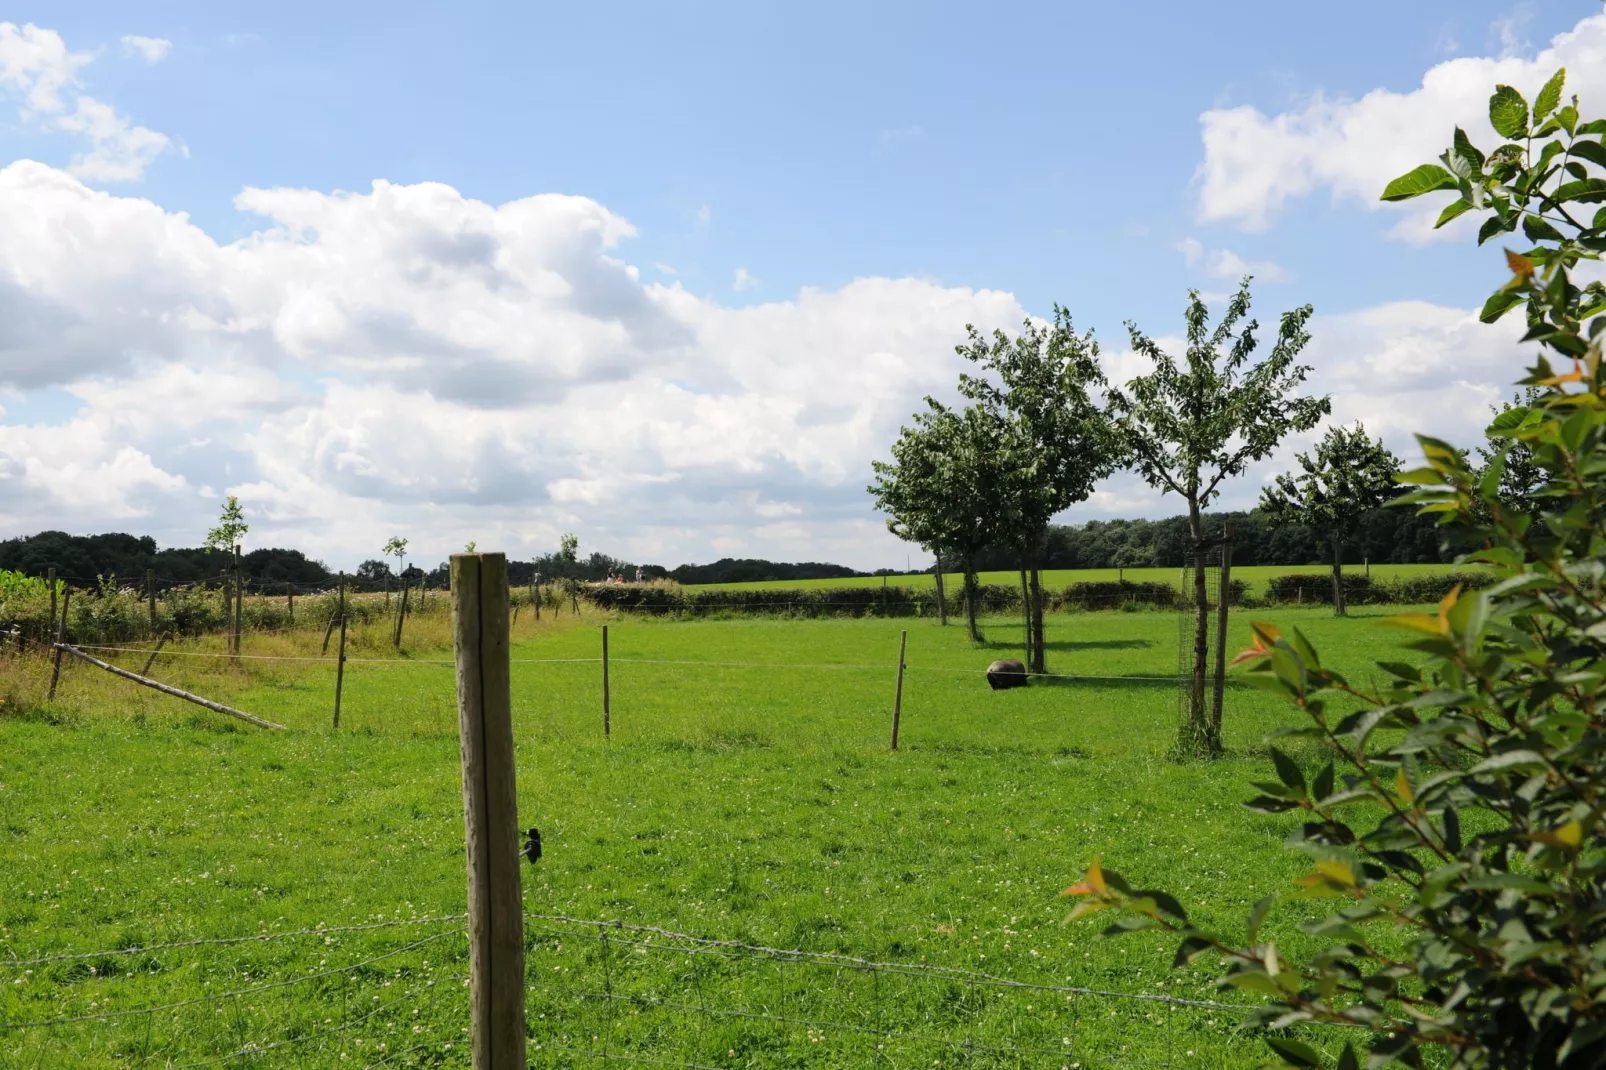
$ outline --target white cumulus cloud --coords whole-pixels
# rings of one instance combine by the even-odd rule
[[[75,135],[89,147],[74,158],[69,171],[89,181],[116,182],[139,180],[152,161],[171,144],[168,136],[137,124],[102,101],[83,92],[78,73],[94,59],[92,53],[70,52],[59,33],[35,26],[0,21],[0,86],[11,94],[19,103],[19,118],[42,129]]]
[[[1495,84],[1511,84],[1531,99],[1558,67],[1568,69],[1568,93],[1577,92],[1586,106],[1606,107],[1606,13],[1586,17],[1533,56],[1464,57],[1448,60],[1428,69],[1419,87],[1403,93],[1378,87],[1357,99],[1316,93],[1301,107],[1270,115],[1250,106],[1212,109],[1201,116],[1204,157],[1198,170],[1198,217],[1203,221],[1230,221],[1251,230],[1265,229],[1290,201],[1327,189],[1335,197],[1381,208],[1378,198],[1387,181],[1442,153],[1456,124],[1487,148],[1499,142],[1487,119],[1488,100]],[[1442,203],[1428,206],[1411,202],[1391,234],[1417,243],[1433,236],[1431,225]]]
[[[120,39],[126,53],[137,56],[151,64],[159,63],[171,53],[172,41],[162,38],[128,34]]]
[[[372,554],[387,535],[402,531],[443,554],[471,540],[521,553],[550,549],[561,531],[577,530],[589,546],[675,564],[728,544],[751,554],[881,560],[873,547],[892,543],[863,493],[869,469],[926,393],[951,391],[961,363],[953,349],[965,325],[1014,326],[1025,313],[1010,295],[905,279],[866,279],[735,310],[667,284],[645,282],[621,254],[632,225],[586,197],[542,195],[491,206],[443,185],[376,182],[363,194],[251,188],[235,203],[262,221],[246,238],[221,244],[185,217],[142,199],[96,191],[64,172],[24,160],[0,170],[0,391],[67,390],[81,405],[66,427],[0,419],[0,490],[7,533],[59,526],[141,528],[168,542],[194,543],[217,507],[208,494],[238,493],[260,523],[252,534],[350,563]]]

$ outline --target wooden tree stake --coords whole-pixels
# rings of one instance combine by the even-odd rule
[[[286,585],[288,627],[294,627],[294,584],[288,581]]]
[[[347,622],[343,611],[340,617],[340,625],[337,661],[337,675],[334,708],[333,728],[338,729],[340,722],[341,703],[342,699],[344,666],[346,659],[346,644]]]
[[[63,593],[60,616],[56,621],[56,631],[53,669],[47,697],[47,701],[54,701],[60,674],[63,646],[65,639],[71,588],[67,587]],[[54,570],[51,570],[53,578]]]
[[[1227,648],[1230,599],[1231,564],[1234,528],[1232,521],[1228,520],[1223,522],[1221,538],[1221,556],[1216,645],[1216,663],[1211,720],[1213,736],[1219,745],[1223,717],[1224,695],[1227,666]]]
[[[157,593],[155,569],[148,569],[146,573],[146,589],[150,624],[154,632],[157,622]]]
[[[602,690],[605,739],[611,737],[609,662],[608,625],[602,625]]]
[[[57,655],[64,651],[77,658],[118,676],[221,713],[243,720],[261,727],[284,731],[284,726],[268,721],[245,712],[139,675],[105,662],[67,644],[57,644]]]
[[[505,554],[454,554],[450,562],[467,854],[471,1044],[472,1070],[524,1070],[526,1064],[521,880],[511,710],[509,643],[509,598]]]
[[[901,705],[903,685],[905,670],[905,661],[907,638],[907,631],[903,630],[901,634],[896,683],[894,713],[892,723],[891,748],[895,753],[899,747],[899,736],[901,717]]]
[[[144,665],[139,675],[148,677],[152,667],[170,635],[164,633],[159,639],[156,646],[151,653]]]

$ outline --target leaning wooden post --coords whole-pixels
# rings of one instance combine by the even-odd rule
[[[907,630],[901,632],[899,657],[897,671],[894,712],[892,723],[891,748],[894,752],[898,751],[901,716],[901,705],[902,693],[905,670],[905,660],[907,637]]]
[[[509,602],[505,554],[454,554],[451,559],[451,581],[467,856],[471,1053],[473,1070],[523,1070],[526,1065],[522,908],[510,691]]]
[[[156,598],[157,594],[155,569],[147,569],[146,576],[146,589],[148,604],[149,621],[154,632],[157,622],[157,615]]]
[[[46,701],[54,701],[60,674],[61,663],[66,634],[66,628],[71,588],[67,587],[63,593],[60,616],[56,621],[56,630],[53,671]]]
[[[340,722],[341,705],[343,690],[343,682],[344,666],[346,659],[346,644],[347,622],[343,611],[340,617],[340,626],[337,660],[337,674],[334,707],[333,728],[338,729]]]
[[[605,739],[611,738],[610,691],[609,670],[608,625],[602,625],[602,691]]]

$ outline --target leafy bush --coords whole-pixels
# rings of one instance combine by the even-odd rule
[[[1282,1031],[1309,1021],[1359,1026],[1372,1033],[1367,1066],[1424,1066],[1432,1048],[1457,1067],[1581,1070],[1606,1065],[1606,361],[1606,285],[1569,278],[1577,263],[1606,251],[1606,208],[1583,225],[1584,205],[1606,201],[1606,182],[1587,167],[1606,168],[1606,120],[1580,124],[1575,104],[1560,107],[1563,73],[1557,72],[1531,109],[1516,90],[1501,85],[1490,102],[1490,122],[1509,141],[1485,157],[1458,128],[1443,168],[1426,164],[1392,183],[1384,197],[1401,199],[1440,189],[1460,192],[1439,221],[1477,209],[1486,215],[1479,240],[1521,229],[1535,247],[1507,255],[1513,278],[1484,305],[1485,322],[1525,304],[1531,339],[1546,349],[1522,383],[1539,389],[1531,403],[1507,409],[1488,428],[1493,460],[1479,471],[1451,444],[1419,436],[1427,465],[1400,478],[1421,488],[1406,497],[1477,548],[1464,559],[1488,564],[1496,582],[1481,592],[1450,591],[1434,613],[1405,614],[1393,622],[1414,632],[1422,664],[1383,663],[1389,684],[1364,689],[1323,664],[1306,637],[1255,624],[1254,682],[1288,698],[1306,717],[1276,736],[1323,749],[1330,758],[1314,773],[1274,748],[1275,779],[1257,783],[1252,808],[1301,816],[1291,841],[1314,859],[1295,896],[1339,900],[1338,909],[1300,925],[1323,946],[1304,962],[1292,960],[1260,933],[1276,896],[1255,904],[1243,943],[1200,929],[1173,895],[1137,890],[1095,862],[1070,893],[1085,895],[1072,916],[1115,907],[1121,915],[1108,932],[1158,929],[1181,936],[1177,964],[1217,951],[1229,965],[1222,982],[1269,998],[1253,1018],[1285,1061],[1305,1068],[1325,1065],[1315,1047]],[[1502,469],[1514,442],[1523,444],[1544,485],[1524,503],[1501,500]],[[1354,1070],[1360,1062],[1347,1043],[1337,1065]],[[1558,375],[1551,356],[1571,367]]]

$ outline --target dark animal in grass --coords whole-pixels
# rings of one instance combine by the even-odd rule
[[[1025,666],[1021,661],[1010,659],[994,661],[985,672],[991,689],[996,690],[1028,686],[1028,679]]]
[[[541,835],[538,829],[532,827],[527,831],[526,841],[520,851],[521,855],[532,864],[536,863],[542,856],[542,846]]]

